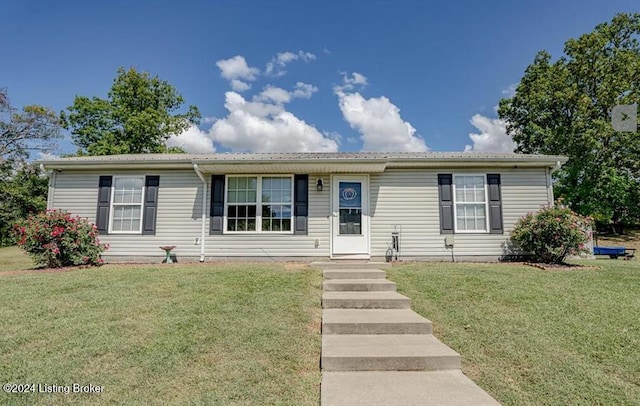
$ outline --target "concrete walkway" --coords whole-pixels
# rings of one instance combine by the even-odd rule
[[[431,322],[410,309],[410,299],[396,292],[395,283],[386,280],[386,272],[376,268],[387,264],[361,264],[355,269],[347,269],[346,264],[317,264],[324,268],[322,338],[321,365],[322,369],[321,406],[356,405],[500,405],[493,398],[464,375],[460,369],[460,355],[433,336]]]

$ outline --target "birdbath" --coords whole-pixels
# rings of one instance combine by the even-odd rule
[[[159,248],[165,251],[166,254],[165,263],[169,264],[174,262],[173,261],[171,258],[171,251],[177,247],[175,246],[160,246]]]

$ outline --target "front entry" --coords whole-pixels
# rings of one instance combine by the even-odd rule
[[[369,196],[368,177],[359,175],[335,175],[332,179],[332,258],[369,258],[370,254],[369,247]]]

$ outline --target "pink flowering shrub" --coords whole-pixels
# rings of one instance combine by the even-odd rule
[[[34,261],[37,265],[55,268],[66,266],[89,265],[101,265],[103,261],[100,256],[109,247],[105,244],[101,244],[98,237],[97,227],[84,218],[73,216],[69,212],[58,210],[48,210],[31,216],[14,226],[14,230],[18,244]]]
[[[537,262],[556,264],[563,263],[568,255],[575,255],[586,251],[585,246],[589,239],[588,231],[593,219],[576,214],[559,200],[556,205],[544,207],[536,213],[530,213],[520,219],[511,233],[511,241],[522,251],[532,254]]]

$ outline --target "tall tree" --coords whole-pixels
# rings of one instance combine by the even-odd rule
[[[36,105],[26,105],[21,111],[11,105],[6,89],[0,88],[0,164],[26,158],[30,151],[50,152],[55,146],[55,140],[60,137],[60,123],[57,115],[50,109]]]
[[[34,105],[29,105],[20,110],[11,105],[5,89],[0,88],[0,246],[8,245],[13,243],[11,228],[18,220],[25,218],[29,214],[46,209],[47,179],[38,168],[30,165],[26,162],[31,151],[51,152],[55,147],[55,140],[60,137],[60,124],[57,114],[45,107]]]
[[[95,97],[76,96],[73,105],[67,108],[67,112],[62,112],[61,116],[67,129],[71,130],[72,138],[78,149],[78,154],[101,155],[169,152],[176,150],[165,147],[165,141],[172,135],[177,135],[199,122],[200,114],[196,106],[190,106],[185,113],[177,113],[185,101],[172,85],[146,72],[138,72],[134,67],[127,70],[120,68],[106,99]]]
[[[563,56],[553,62],[548,52],[540,51],[527,69],[512,98],[501,100],[498,112],[501,119],[507,121],[507,131],[517,144],[516,152],[556,154],[567,155],[570,159],[556,175],[558,191],[574,209],[582,214],[594,216],[600,223],[618,224],[640,222],[640,135],[636,132],[621,132],[614,129],[611,120],[612,109],[617,105],[633,104],[640,102],[640,48],[638,42],[640,31],[640,14],[617,14],[611,22],[598,25],[593,32],[566,41]]]

